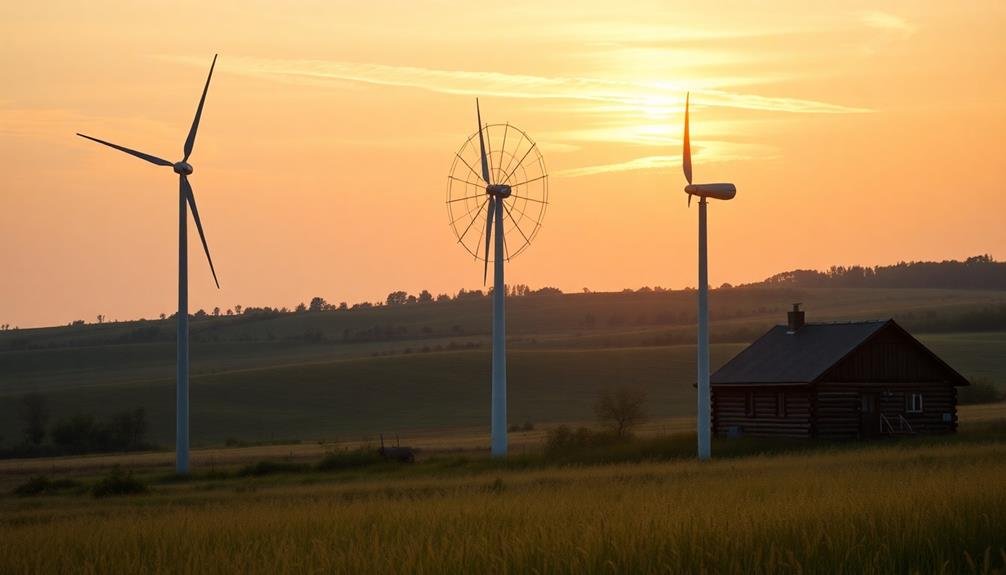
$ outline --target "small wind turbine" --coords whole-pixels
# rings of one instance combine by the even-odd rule
[[[475,258],[484,260],[484,283],[487,278],[489,261],[494,261],[491,393],[491,452],[493,456],[504,456],[507,452],[507,397],[504,302],[505,294],[504,263],[524,250],[539,231],[547,205],[547,174],[542,157],[535,143],[521,130],[509,124],[483,125],[476,99],[478,129],[456,153],[448,180],[447,204],[450,222],[459,241]],[[519,233],[514,243],[508,244],[506,234]],[[494,256],[490,259],[489,248],[495,230]],[[481,245],[482,233],[470,234],[481,229],[484,233],[484,252]]]
[[[217,56],[215,55],[189,132],[183,147],[184,155],[181,161],[173,163],[155,156],[127,148],[79,133],[77,135],[121,151],[156,165],[172,167],[179,176],[179,269],[177,327],[176,417],[176,473],[187,474],[189,467],[189,395],[188,391],[189,369],[187,291],[187,206],[190,207],[214,280],[218,289],[219,285],[199,216],[192,188],[187,179],[193,172],[193,167],[187,162],[192,152],[208,88]]]
[[[688,185],[683,189],[688,195],[689,207],[692,195],[699,196],[698,298],[698,349],[697,353],[698,375],[697,388],[698,392],[697,415],[698,457],[703,460],[709,459],[711,452],[711,400],[709,362],[707,248],[707,198],[730,200],[736,195],[736,189],[733,183],[692,184],[692,174],[689,126],[689,99],[690,95],[686,95],[683,148],[683,169]]]

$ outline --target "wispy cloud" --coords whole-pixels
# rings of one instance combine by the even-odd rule
[[[704,143],[701,148],[693,149],[693,160],[702,165],[718,162],[742,160],[768,160],[777,158],[777,150],[769,146],[750,144],[741,144],[723,141],[712,141]],[[680,169],[682,160],[680,155],[648,155],[625,161],[592,165],[561,170],[552,175],[559,177],[574,177],[589,176],[608,173],[653,169]]]
[[[565,152],[578,151],[587,143],[612,144],[680,149],[680,115],[683,109],[685,92],[690,89],[703,106],[792,114],[854,114],[871,112],[867,109],[808,99],[757,95],[729,90],[735,86],[728,77],[682,82],[647,82],[577,76],[546,76],[483,71],[459,70],[322,60],[229,58],[226,64],[227,72],[277,81],[330,86],[363,85],[404,87],[444,94],[563,102],[563,112],[582,116],[572,127],[540,133],[541,141],[555,151]],[[737,134],[737,122],[733,121],[726,129],[706,122],[704,136],[717,136],[703,139],[702,147],[696,150],[696,160],[708,162],[773,158],[777,151],[766,146],[726,141]],[[680,156],[646,155],[624,161],[591,165],[563,170],[553,174],[560,177],[576,177],[635,170],[662,169],[680,165]],[[169,60],[204,66],[204,61],[165,56]]]
[[[689,88],[703,95],[703,105],[742,109],[797,113],[838,114],[868,112],[866,109],[812,100],[781,97],[772,97],[729,92],[720,87],[728,81],[707,81],[696,90],[695,85],[671,82],[632,82],[585,77],[550,77],[483,71],[470,71],[318,60],[289,60],[237,58],[228,61],[227,68],[230,72],[278,80],[297,81],[355,82],[386,86],[407,87],[454,95],[482,95],[503,98],[576,100],[641,107],[672,103],[680,108],[683,93]],[[185,58],[167,58],[194,64],[198,62]]]
[[[860,14],[860,19],[866,26],[883,30],[897,31],[906,34],[912,34],[916,27],[903,18],[890,13],[879,11],[867,11]]]

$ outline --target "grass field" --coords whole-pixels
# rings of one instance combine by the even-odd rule
[[[375,473],[299,474],[245,478],[204,477],[183,483],[160,481],[149,494],[117,499],[95,499],[86,494],[31,498],[0,496],[0,572],[265,573],[581,573],[585,572],[798,573],[999,573],[1006,569],[1006,482],[1006,451],[1001,426],[998,434],[861,446],[849,445],[798,453],[736,457],[701,464],[692,460],[609,465],[531,468],[426,466]]]
[[[485,427],[489,400],[488,301],[480,300],[285,316],[268,319],[224,318],[194,322],[191,429],[193,445],[219,445],[229,438],[245,441],[306,440],[356,440],[381,433],[410,436],[431,431]],[[694,408],[694,325],[690,324],[694,294],[674,292],[661,294],[579,294],[566,296],[514,298],[509,308],[510,350],[509,358],[510,420],[515,424],[589,420],[596,391],[603,386],[626,384],[646,389],[651,417],[659,419],[691,416]],[[159,325],[169,339],[136,343],[122,337],[140,329],[135,323],[32,330],[0,334],[0,445],[19,439],[18,401],[25,392],[45,394],[54,420],[80,412],[102,416],[143,406],[148,414],[151,440],[169,446],[174,438],[174,349],[170,322],[146,322]],[[899,317],[909,324],[945,326],[949,317],[1005,301],[1003,293],[942,290],[734,290],[715,290],[721,317],[714,318],[712,330],[728,340],[713,344],[713,368],[725,361],[770,325],[782,321],[788,302],[797,298],[808,305],[809,320]],[[915,332],[960,372],[1006,384],[1006,331],[976,332]],[[404,329],[400,337],[379,341],[340,341],[335,335],[385,324]],[[296,339],[310,329],[326,334],[321,342]],[[476,345],[480,348],[436,351],[451,345]],[[9,348],[17,337],[27,348]]]

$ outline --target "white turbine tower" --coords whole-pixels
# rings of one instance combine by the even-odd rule
[[[708,303],[707,250],[707,198],[730,200],[736,195],[736,189],[733,183],[692,184],[692,173],[689,125],[689,101],[690,95],[686,95],[683,147],[683,169],[688,185],[683,189],[689,195],[688,199],[689,207],[692,195],[699,196],[698,257],[698,314],[697,389],[698,393],[697,412],[698,458],[704,460],[709,459],[711,454],[711,399],[709,363]]]
[[[538,232],[547,206],[547,175],[542,157],[535,144],[523,131],[509,124],[482,125],[477,99],[478,132],[470,137],[456,154],[448,182],[447,202],[450,222],[460,243],[477,259],[484,259],[484,283],[487,278],[489,261],[494,261],[491,391],[491,452],[493,456],[505,456],[507,452],[507,402],[504,263],[525,249]],[[485,236],[484,253],[480,245],[482,234],[469,235],[470,231],[480,229],[475,222],[482,222]],[[520,235],[513,244],[508,244],[506,234],[516,232]],[[495,232],[494,256],[490,259],[489,248]],[[480,170],[474,169],[473,164],[480,166]]]
[[[183,147],[184,155],[181,161],[173,163],[155,156],[127,148],[79,133],[77,135],[121,151],[156,165],[171,167],[179,176],[179,260],[177,334],[176,411],[176,473],[187,474],[189,469],[189,395],[188,388],[189,378],[187,264],[187,207],[191,207],[192,214],[215,282],[219,290],[219,285],[199,216],[192,188],[187,179],[193,172],[193,167],[187,162],[192,152],[208,88],[217,56],[215,55],[189,132]]]

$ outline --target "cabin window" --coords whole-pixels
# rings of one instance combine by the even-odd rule
[[[906,413],[923,413],[923,399],[921,393],[908,393],[906,399]]]
[[[776,399],[776,416],[781,417],[786,417],[786,398],[784,392],[778,392]]]
[[[755,417],[755,411],[753,393],[749,391],[745,393],[745,417]]]

